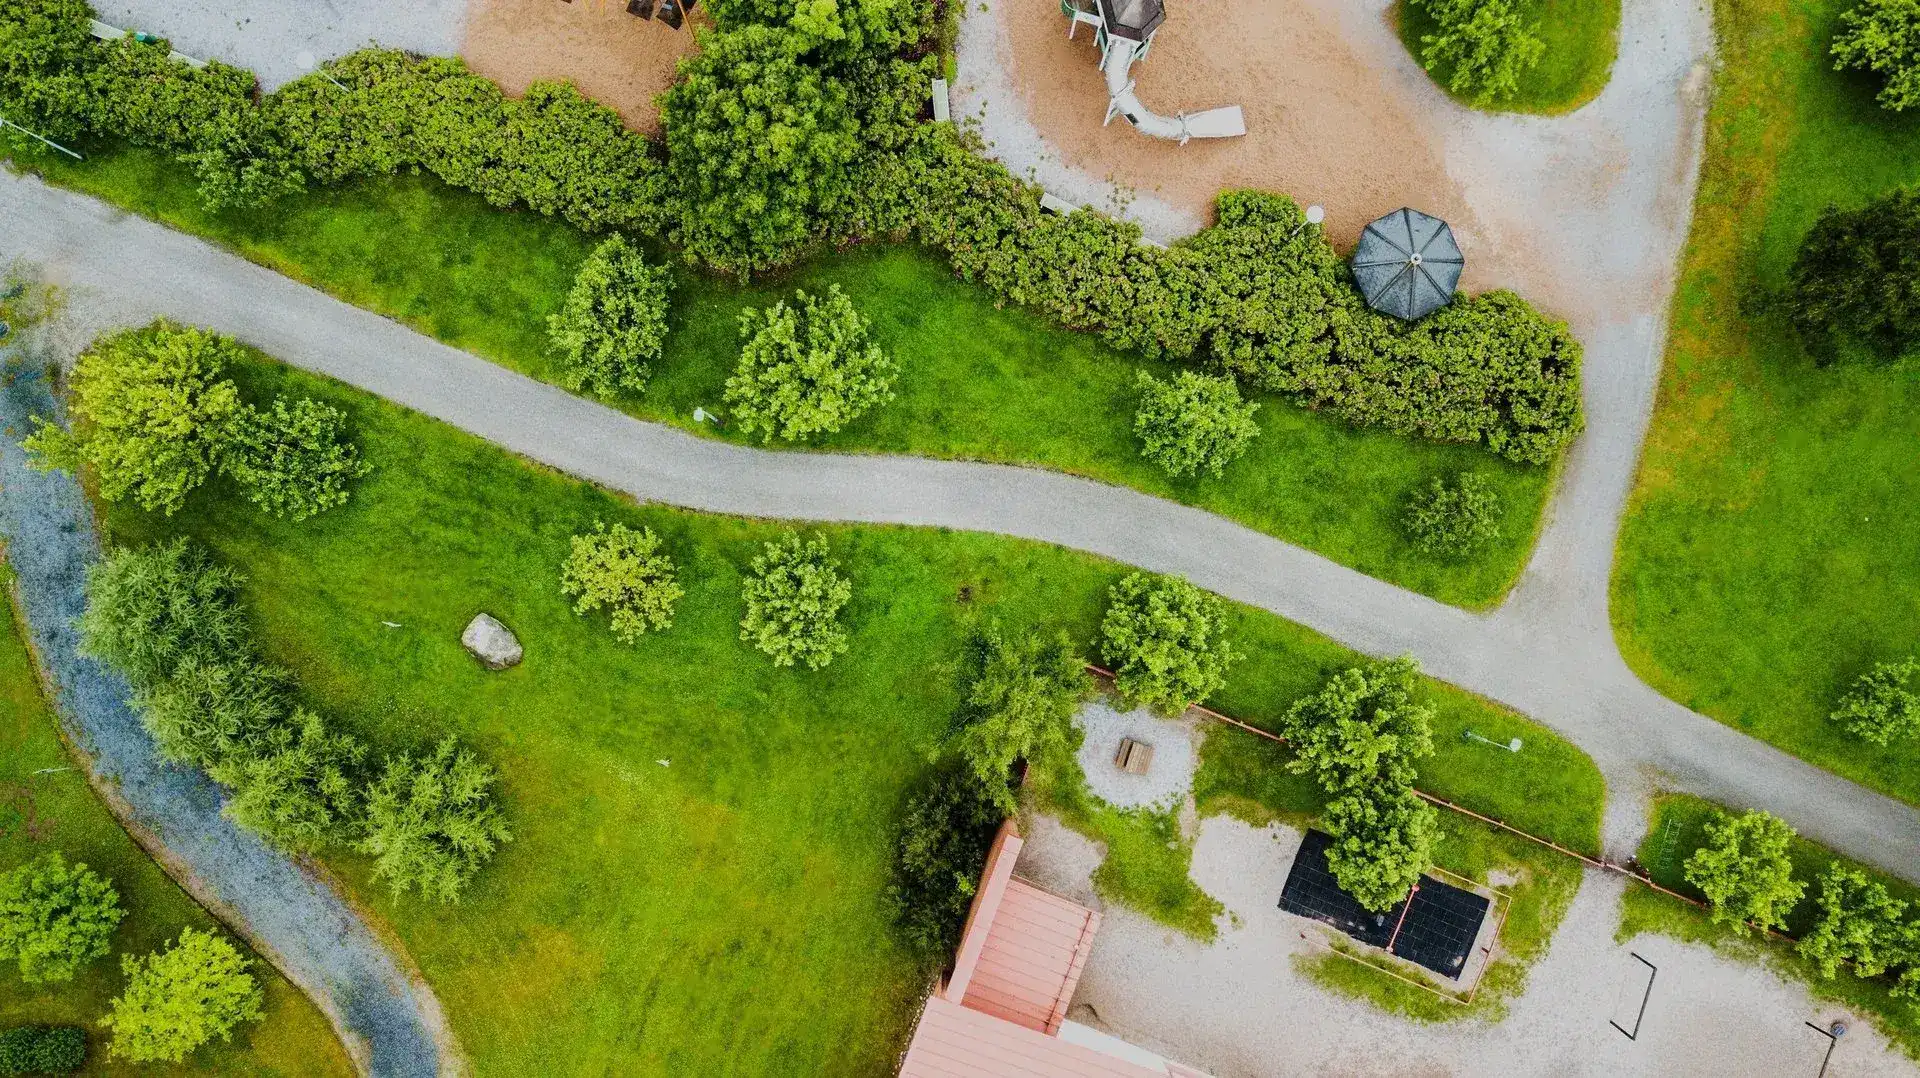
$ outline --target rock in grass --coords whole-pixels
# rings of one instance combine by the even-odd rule
[[[461,636],[461,643],[490,670],[501,670],[518,664],[523,656],[523,650],[516,636],[500,621],[488,613],[480,613],[474,617]]]

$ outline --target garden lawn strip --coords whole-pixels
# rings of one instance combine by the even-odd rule
[[[608,402],[632,414],[732,440],[745,440],[726,425],[721,391],[739,356],[739,312],[837,282],[872,322],[874,337],[901,366],[895,400],[816,444],[828,449],[1035,464],[1147,491],[1222,514],[1382,579],[1460,606],[1485,607],[1503,596],[1524,566],[1557,474],[1555,468],[1517,465],[1474,446],[1442,445],[1351,425],[1259,393],[1261,435],[1223,477],[1175,480],[1140,458],[1133,433],[1136,369],[1165,376],[1176,367],[1115,351],[1092,334],[1061,330],[1036,313],[1006,306],[981,286],[955,281],[942,255],[912,246],[877,244],[815,258],[798,268],[748,286],[679,269],[666,346],[647,390]],[[33,165],[50,179],[221,244],[241,255],[500,364],[547,381],[559,380],[545,330],[595,241],[567,224],[522,210],[504,211],[428,177],[400,176],[312,190],[256,212],[206,212],[188,171],[150,150],[122,149],[97,153],[84,165],[48,159]],[[1467,560],[1421,555],[1400,529],[1406,498],[1432,479],[1464,470],[1482,473],[1502,498],[1501,538]],[[721,413],[721,429],[693,422],[695,407]]]
[[[310,701],[384,753],[454,730],[502,772],[501,796],[516,834],[455,909],[384,896],[359,859],[335,856],[330,864],[391,921],[441,999],[464,1049],[482,1072],[520,1073],[564,1054],[585,1067],[635,1073],[890,1072],[929,973],[892,939],[886,893],[895,827],[906,799],[954,716],[964,637],[982,621],[1063,627],[1089,644],[1120,566],[1074,552],[1000,537],[900,527],[819,527],[853,585],[850,650],[822,672],[777,669],[739,639],[742,572],[780,526],[627,503],[368,395],[262,360],[233,371],[247,393],[315,395],[346,410],[374,469],[346,506],[299,525],[262,517],[219,479],[171,520],[115,504],[104,509],[111,542],[138,543],[186,532],[248,575],[243,593],[270,657],[293,670]],[[575,617],[558,586],[569,537],[599,520],[649,526],[662,537],[687,591],[669,629],[623,646],[599,617]],[[1279,707],[1360,657],[1280,618],[1233,607],[1235,643],[1246,652],[1224,701]],[[1541,756],[1459,759],[1453,796],[1498,812]],[[482,609],[505,621],[527,649],[520,667],[490,674],[458,646],[460,627]],[[1459,694],[1460,714],[1496,732],[1519,720]],[[1587,762],[1585,821],[1560,833],[1594,833],[1600,780]],[[1558,743],[1529,723],[1528,744]],[[1552,828],[1550,814],[1520,824]]]
[[[1525,0],[1519,5],[1523,19],[1535,24],[1546,50],[1539,64],[1521,74],[1518,94],[1488,106],[1489,110],[1555,115],[1574,111],[1600,94],[1608,84],[1618,51],[1622,0]],[[1396,15],[1400,37],[1415,60],[1425,66],[1423,37],[1435,33],[1436,24],[1425,8],[1409,0],[1397,0]],[[1451,65],[1440,65],[1430,72],[1436,83],[1450,94]],[[1454,95],[1465,104],[1472,102]]]

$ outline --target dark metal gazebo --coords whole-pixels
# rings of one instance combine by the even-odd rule
[[[1417,210],[1403,208],[1371,222],[1363,232],[1351,261],[1355,279],[1371,308],[1405,320],[1415,320],[1449,303],[1464,269],[1464,257],[1447,223]]]
[[[1107,31],[1113,35],[1139,42],[1148,42],[1165,19],[1163,0],[1104,0]]]

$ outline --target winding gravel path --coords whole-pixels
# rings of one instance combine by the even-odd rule
[[[1371,655],[1412,653],[1437,677],[1512,705],[1563,733],[1592,755],[1614,785],[1607,840],[1616,857],[1629,852],[1642,815],[1636,792],[1649,780],[1729,803],[1773,810],[1811,838],[1920,883],[1920,811],[1822,771],[1661,697],[1629,672],[1606,631],[1604,562],[1632,466],[1635,425],[1599,423],[1573,459],[1574,481],[1602,486],[1601,514],[1558,510],[1517,598],[1492,616],[1468,613],[1397,588],[1208,513],[1130,491],[1059,474],[1004,466],[907,458],[763,451],[711,441],[631,417],[479,359],[160,225],[27,177],[0,177],[0,256],[26,257],[73,290],[73,309],[98,329],[164,315],[232,334],[294,365],[334,377],[451,424],[540,462],[644,500],[757,517],[917,524],[999,533],[1072,547],[1156,571],[1185,574],[1206,588],[1307,625]],[[1656,340],[1650,318],[1624,327],[1650,365]],[[1623,460],[1594,462],[1593,454],[1614,452]]]
[[[222,816],[222,793],[199,770],[164,765],[127,702],[130,687],[117,674],[79,655],[74,621],[84,609],[83,572],[99,555],[90,509],[74,476],[30,469],[17,440],[32,429],[29,416],[54,414],[55,404],[38,363],[11,364],[0,397],[0,522],[35,651],[53,686],[55,707],[67,735],[83,749],[117,814],[158,842],[169,869],[200,901],[238,927],[328,1014],[361,1071],[377,1076],[429,1078],[441,1070],[439,1006],[428,987],[405,972],[357,914],[333,889]]]

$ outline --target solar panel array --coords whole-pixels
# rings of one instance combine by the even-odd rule
[[[1279,908],[1328,924],[1364,944],[1384,950],[1450,978],[1459,978],[1491,904],[1489,899],[1424,875],[1410,897],[1384,913],[1371,912],[1340,887],[1327,868],[1326,851],[1331,839],[1319,830],[1306,832],[1280,897]]]

